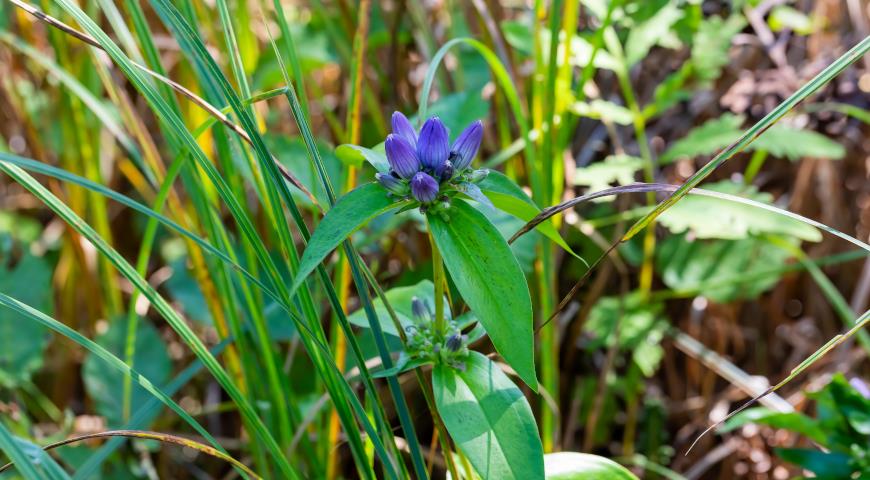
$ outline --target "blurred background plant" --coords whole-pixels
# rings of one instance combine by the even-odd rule
[[[0,305],[0,447],[27,478],[216,478],[251,475],[240,464],[267,478],[332,478],[473,475],[436,420],[428,366],[402,362],[402,326],[413,324],[412,297],[437,307],[433,255],[424,217],[415,209],[377,216],[292,291],[307,241],[337,198],[374,178],[393,111],[407,112],[416,126],[436,114],[454,136],[476,119],[486,126],[476,165],[505,175],[496,209],[478,208],[507,240],[541,209],[580,195],[637,182],[681,184],[802,87],[810,85],[798,106],[713,172],[703,188],[769,205],[817,220],[820,226],[720,196],[687,196],[657,217],[655,224],[608,252],[661,198],[654,193],[602,197],[555,216],[510,246],[527,279],[534,312],[538,393],[522,387],[537,420],[548,475],[632,475],[604,459],[560,452],[587,452],[611,458],[642,478],[792,478],[807,470],[831,479],[866,469],[866,404],[835,371],[851,379],[870,378],[870,337],[861,330],[761,403],[766,410],[747,410],[683,455],[703,429],[783,378],[834,336],[852,326],[870,304],[870,264],[860,242],[870,236],[870,71],[866,55],[870,16],[866,0],[687,0],[417,1],[391,0],[42,1],[0,1]],[[495,352],[449,278],[446,309],[479,352]],[[135,438],[79,441],[42,453],[35,446],[122,428]],[[831,83],[811,81],[826,66],[843,62]],[[852,243],[825,233],[833,229],[859,240]],[[142,438],[144,429],[166,435]]]

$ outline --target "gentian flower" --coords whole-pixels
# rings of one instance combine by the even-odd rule
[[[422,204],[423,209],[438,201],[447,201],[452,193],[459,191],[467,191],[467,184],[481,182],[489,171],[470,169],[471,163],[480,147],[483,134],[483,124],[479,121],[472,123],[459,135],[454,143],[450,146],[448,129],[438,117],[431,117],[427,119],[418,133],[407,118],[401,112],[395,112],[391,117],[392,132],[385,140],[386,155],[390,168],[390,172],[376,174],[377,181],[392,194],[402,198],[410,197]]]

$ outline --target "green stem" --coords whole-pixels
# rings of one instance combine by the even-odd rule
[[[744,173],[744,184],[748,185],[752,183],[755,177],[762,167],[763,166],[768,155],[768,152],[763,150],[756,150],[753,154],[747,167]]]
[[[443,261],[439,250],[430,232],[430,240],[432,253],[433,271],[433,282],[435,286],[435,327],[436,335],[443,336],[446,331],[446,325],[443,300],[444,294],[445,277]]]

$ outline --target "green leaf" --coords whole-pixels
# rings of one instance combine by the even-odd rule
[[[378,172],[385,173],[390,170],[389,163],[383,149],[382,144],[379,144],[380,150],[376,150],[349,144],[342,144],[337,147],[335,152],[337,157],[345,164],[359,167],[365,161],[372,165]]]
[[[587,345],[587,349],[595,349],[612,346],[618,339],[620,351],[630,352],[632,359],[644,374],[649,377],[655,373],[664,353],[660,344],[667,326],[661,315],[664,306],[658,303],[649,303],[638,291],[622,297],[604,297],[598,300],[591,310],[584,329],[593,336]],[[618,335],[614,334],[618,329]]]
[[[694,74],[703,81],[711,81],[716,79],[720,76],[722,68],[730,62],[729,52],[733,37],[743,29],[746,24],[744,16],[733,14],[725,20],[718,16],[712,16],[704,19],[700,24],[693,38],[691,54],[691,63]]]
[[[490,200],[496,208],[526,222],[538,215],[541,211],[522,189],[502,173],[495,171],[490,171],[486,178],[477,185]],[[566,251],[582,261],[581,257],[575,253],[560,235],[551,221],[547,220],[536,227],[537,231],[551,240]]]
[[[548,453],[544,457],[546,480],[637,480],[636,476],[623,466],[607,458],[595,455],[571,452]]]
[[[812,17],[792,7],[785,5],[778,5],[772,9],[768,18],[768,24],[773,31],[778,32],[786,29],[790,29],[801,35],[810,35],[815,29],[815,23]]]
[[[779,457],[788,462],[799,466],[816,474],[816,478],[822,480],[835,480],[854,478],[861,478],[853,475],[860,472],[856,467],[851,464],[850,457],[845,454],[837,452],[823,452],[818,450],[790,448],[778,448],[774,450]]]
[[[805,157],[840,159],[845,155],[845,148],[825,136],[816,132],[777,124],[771,127],[757,138],[754,143],[747,147],[747,151],[764,150],[774,156],[795,160]],[[716,119],[710,120],[692,130],[682,139],[674,143],[660,158],[660,163],[666,164],[680,159],[712,154],[730,145],[740,134],[740,127],[744,119],[741,115],[725,114]]]
[[[575,102],[571,105],[570,109],[574,114],[594,119],[604,120],[621,125],[631,125],[633,122],[633,113],[626,107],[612,102],[596,99],[589,102]]]
[[[452,439],[471,463],[477,473],[484,479],[538,479],[544,477],[543,451],[531,407],[522,393],[500,369],[497,365],[478,352],[471,352],[466,362],[466,370],[460,371],[441,364],[435,366],[432,379],[436,406]]]
[[[122,396],[118,393],[123,391],[124,380],[126,375],[114,368],[97,355],[90,353],[85,359],[82,373],[85,387],[90,397],[94,401],[97,413],[105,417],[110,428],[119,428],[124,425]],[[167,382],[171,373],[171,363],[166,346],[155,328],[149,322],[139,319],[135,340],[135,354],[133,358],[133,367],[157,386],[161,386]],[[107,331],[96,338],[96,342],[118,357],[124,357],[128,323],[121,318],[111,323]],[[147,403],[152,395],[142,387],[134,384],[131,399],[131,410],[136,411]]]
[[[667,238],[657,248],[657,268],[661,273],[662,280],[670,289],[680,292],[697,292],[716,302],[725,303],[738,299],[753,299],[774,286],[780,279],[782,271],[771,270],[771,266],[784,265],[790,256],[786,251],[762,239],[748,238],[739,240],[691,241],[681,235]],[[757,260],[764,259],[763,263]]]
[[[535,376],[532,307],[527,283],[519,264],[499,232],[483,215],[466,202],[455,198],[453,203],[446,211],[427,215],[430,231],[443,257],[445,264],[458,291],[485,328],[496,349],[530,387],[537,390],[537,381]],[[450,218],[446,221],[439,213],[444,213]]]
[[[755,235],[771,234],[788,236],[807,241],[818,242],[822,237],[820,232],[814,227],[798,220],[783,216],[770,211],[710,196],[690,195],[661,215],[659,222],[675,234],[689,231],[698,238],[739,239]],[[772,204],[772,195],[759,191],[753,186],[749,186],[727,180],[707,185],[705,189],[722,193],[749,198],[763,203]]]
[[[826,444],[826,433],[815,420],[799,412],[778,412],[765,407],[757,407],[739,413],[725,423],[717,432],[726,433],[747,424],[759,424],[791,431],[803,435],[820,444]]]
[[[28,381],[33,373],[43,365],[43,352],[50,338],[48,331],[41,325],[28,321],[19,314],[6,309],[0,309],[0,383],[12,387],[20,382]],[[11,256],[7,257],[0,245],[0,291],[16,298],[42,311],[50,312],[52,309],[51,266],[43,259],[25,252],[13,267]]]
[[[650,49],[664,38],[669,31],[672,25],[683,16],[683,12],[677,2],[668,2],[652,17],[630,29],[625,48],[625,55],[628,66],[632,66],[646,56]]]
[[[832,159],[842,159],[845,155],[845,148],[824,135],[813,131],[796,128],[780,124],[773,126],[755,140],[752,149],[768,151],[771,155],[792,160],[799,160],[804,157],[808,157]]]
[[[586,193],[593,193],[608,188],[614,183],[621,185],[627,185],[635,182],[635,175],[643,166],[643,159],[636,157],[622,154],[608,156],[604,161],[595,163],[585,167],[578,168],[575,173],[573,184],[590,187]]]
[[[676,142],[662,154],[659,161],[662,165],[685,158],[691,158],[702,155],[710,155],[727,146],[740,136],[740,126],[743,122],[743,117],[731,114],[724,114],[718,118],[710,120],[700,126],[693,129],[684,137]]]
[[[385,292],[388,302],[395,312],[400,322],[403,327],[416,324],[412,310],[411,304],[413,297],[418,297],[429,305],[434,312],[434,284],[429,280],[423,280],[414,285],[393,288]],[[372,302],[384,333],[398,337],[398,334],[389,313],[379,297]],[[370,328],[369,322],[363,310],[359,309],[348,317],[349,322],[361,327]],[[443,301],[445,305],[445,314],[449,316],[450,309],[446,296]]]
[[[13,436],[4,424],[0,421],[0,450],[8,456],[9,460],[15,464],[12,469],[18,471],[26,480],[69,480],[69,476],[46,452],[37,446],[23,439]]]
[[[313,270],[343,241],[373,218],[388,211],[404,206],[407,202],[397,201],[389,195],[385,189],[376,183],[367,183],[342,196],[323,218],[310,239],[301,259],[298,271],[290,289],[290,296],[294,293]]]

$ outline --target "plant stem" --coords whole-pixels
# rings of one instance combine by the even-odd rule
[[[434,239],[431,234],[429,234],[432,253],[433,271],[433,282],[435,286],[435,330],[437,336],[443,336],[446,331],[446,322],[444,312],[444,306],[443,302],[445,279],[444,268],[442,258],[439,250]]]

